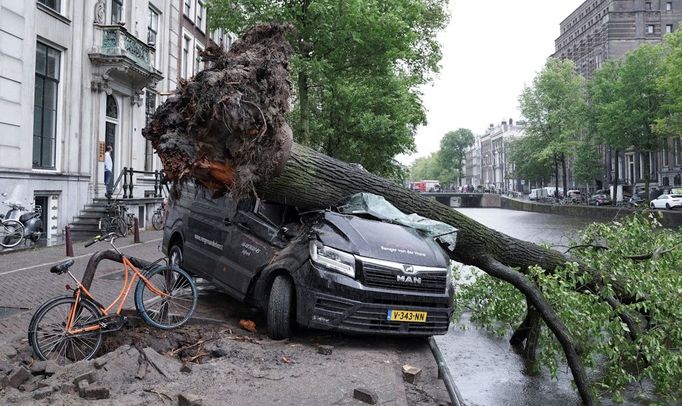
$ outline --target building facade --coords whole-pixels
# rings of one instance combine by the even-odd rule
[[[666,33],[670,33],[677,29],[682,18],[682,0],[587,0],[560,24],[560,35],[555,41],[555,52],[553,56],[560,59],[569,59],[575,62],[577,69],[583,76],[590,78],[595,70],[599,69],[605,60],[621,58],[627,52],[647,43],[658,43]]]
[[[682,0],[587,0],[560,24],[560,36],[556,40],[554,57],[573,60],[579,73],[588,78],[608,59],[617,59],[643,44],[653,44],[661,42],[664,35],[678,29],[682,18]],[[660,151],[650,153],[630,150],[616,152],[607,148],[602,148],[604,172],[603,177],[596,186],[612,184],[616,176],[623,185],[632,188],[643,187],[645,175],[645,160],[649,162],[651,184],[664,188],[670,186],[682,186],[682,152],[680,135],[668,139]]]
[[[497,126],[490,124],[489,128],[481,135],[476,135],[474,144],[466,150],[465,173],[466,184],[475,188],[500,192],[521,191],[521,181],[514,178],[514,169],[509,157],[509,146],[510,142],[524,135],[525,123],[521,122],[514,123],[511,118],[507,121],[503,121]]]
[[[161,0],[48,0],[26,1],[0,0],[0,157],[0,193],[6,194],[1,200],[13,200],[28,206],[35,204],[42,207],[47,237],[56,236],[93,198],[104,195],[105,189],[103,182],[104,152],[107,145],[112,145],[113,174],[115,179],[123,167],[145,170],[161,169],[159,163],[141,134],[149,115],[169,92],[177,88],[180,3]]]

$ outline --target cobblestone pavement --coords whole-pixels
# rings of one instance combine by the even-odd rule
[[[49,272],[50,267],[57,262],[67,259],[64,245],[0,254],[0,339],[25,333],[32,314],[38,306],[50,298],[68,294],[65,288],[66,284],[74,285],[73,281],[66,275],[57,276]],[[117,297],[123,283],[120,277],[123,268],[121,264],[110,261],[104,261],[99,265],[91,290],[94,296],[102,303],[109,303]],[[153,261],[163,256],[160,248],[162,231],[148,231],[140,233],[142,243],[134,244],[132,237],[117,239],[116,246],[125,254],[149,261]],[[107,242],[101,242],[85,249],[83,242],[74,243],[74,264],[70,269],[77,278],[81,278],[92,253],[110,248]],[[132,290],[126,301],[126,308],[134,308]]]

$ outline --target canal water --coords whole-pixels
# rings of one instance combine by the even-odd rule
[[[532,376],[525,373],[525,366],[521,357],[513,351],[508,341],[510,335],[500,338],[489,334],[470,323],[466,315],[460,323],[454,323],[447,335],[436,337],[437,342],[447,361],[452,375],[467,406],[525,405],[552,406],[567,406],[580,404],[578,393],[571,387],[571,374],[567,367],[559,370],[558,379],[551,379],[549,373],[545,372],[538,376]],[[549,244],[563,253],[569,244],[591,221],[582,218],[499,209],[488,209],[462,208],[458,211],[489,227],[514,237],[532,242]]]

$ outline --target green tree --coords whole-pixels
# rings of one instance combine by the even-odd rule
[[[555,179],[556,188],[559,189],[559,164],[562,166],[564,190],[568,189],[566,164],[574,150],[580,131],[583,126],[586,112],[586,82],[576,71],[573,61],[549,58],[542,71],[535,77],[531,86],[526,86],[520,97],[521,111],[527,122],[526,132],[532,136],[539,137],[544,145],[537,158],[551,161],[554,165]]]
[[[616,165],[618,165],[619,150],[631,148],[641,152],[652,153],[660,148],[662,141],[661,135],[653,130],[657,119],[660,117],[664,94],[659,91],[659,82],[662,75],[665,50],[661,45],[644,45],[627,53],[622,59],[608,62],[596,74],[590,85],[593,114],[597,131],[606,144],[616,150]],[[643,159],[645,190],[649,190],[650,176],[649,159]],[[617,170],[613,187],[618,184]]]
[[[663,113],[657,121],[656,129],[658,133],[668,134],[672,133],[677,134],[682,134],[682,30],[678,30],[665,37],[664,46],[667,53],[663,63],[663,70],[658,82],[658,92],[665,95],[663,103]]]
[[[424,110],[417,88],[428,81],[437,69],[442,54],[435,35],[447,24],[447,0],[351,0],[343,1],[321,0],[212,0],[208,3],[211,29],[220,27],[238,33],[258,22],[284,22],[294,25],[291,42],[297,52],[293,62],[296,96],[292,119],[295,139],[333,157],[357,162],[370,171],[384,175],[395,175],[397,168],[392,158],[398,154],[413,151],[416,128],[426,122]]]
[[[548,158],[544,152],[545,145],[541,137],[534,135],[528,135],[510,142],[509,156],[514,168],[514,177],[518,179],[524,179],[535,182],[544,186],[544,182],[549,179],[553,164],[552,160]]]
[[[462,172],[462,165],[465,158],[465,150],[474,143],[474,135],[470,129],[461,128],[455,131],[451,131],[445,134],[440,143],[439,158],[444,171],[449,172],[452,176],[451,183],[457,179],[457,184]]]

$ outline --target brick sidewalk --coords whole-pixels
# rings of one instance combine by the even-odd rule
[[[64,245],[8,253],[0,256],[0,340],[12,336],[25,333],[32,314],[38,306],[50,298],[68,294],[64,285],[73,283],[67,275],[58,276],[50,273],[49,269],[53,264],[66,259]],[[105,260],[98,266],[96,277],[91,290],[94,296],[103,303],[109,303],[116,298],[120,290],[122,281],[116,274],[122,270],[122,264]],[[163,257],[160,247],[162,231],[148,231],[141,234],[142,243],[134,244],[132,237],[118,239],[115,244],[124,254],[150,261]],[[105,241],[86,248],[82,242],[74,244],[75,263],[71,268],[72,272],[77,278],[81,278],[92,253],[110,248]],[[126,307],[133,307],[133,291],[127,298]]]

